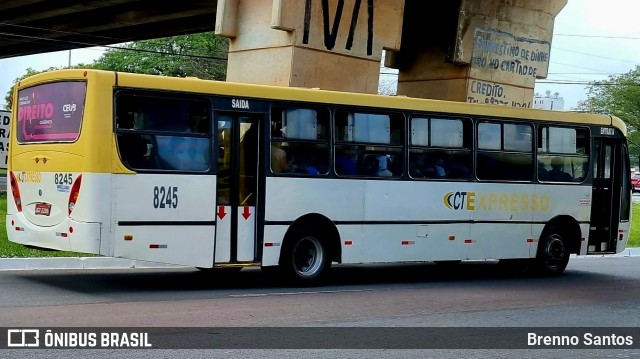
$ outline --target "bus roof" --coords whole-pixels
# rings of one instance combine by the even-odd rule
[[[39,83],[59,80],[88,78],[92,75],[114,73],[118,87],[138,88],[222,95],[256,99],[284,100],[328,104],[351,105],[368,107],[435,112],[440,113],[521,119],[589,124],[616,127],[626,136],[627,132],[626,124],[617,116],[571,112],[509,107],[501,105],[478,104],[406,97],[343,92],[327,90],[238,83],[210,80],[204,80],[192,77],[184,78],[107,71],[88,69],[66,69],[41,73],[19,81],[19,88],[26,87]]]

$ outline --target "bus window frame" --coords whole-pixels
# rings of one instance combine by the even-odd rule
[[[407,151],[409,138],[408,125],[409,111],[405,110],[392,108],[390,109],[371,107],[337,105],[333,107],[331,119],[331,140],[332,162],[331,160],[332,175],[341,179],[374,179],[393,180],[398,181],[407,178]],[[360,161],[360,154],[366,154],[368,147],[374,148],[370,151],[382,152],[375,148],[388,148],[387,153],[400,154],[401,158],[401,173],[396,175],[388,176],[377,176],[366,174],[339,174],[336,168],[336,146],[350,146],[358,148],[365,147],[364,151],[355,150],[358,154],[358,161]],[[377,142],[368,142],[341,140],[337,140],[337,134],[336,115],[338,112],[367,114],[372,115],[385,115],[389,116],[390,130],[390,143],[386,144]],[[392,144],[392,128],[391,124],[396,117],[396,122],[402,124],[400,131],[401,139],[398,144]]]
[[[213,160],[215,143],[217,142],[214,138],[213,133],[215,125],[213,115],[213,99],[215,96],[197,93],[174,91],[155,90],[132,88],[115,88],[113,94],[113,119],[112,123],[118,157],[123,165],[127,168],[135,172],[146,173],[154,173],[177,174],[182,173],[206,175],[211,173],[216,169],[216,165]],[[206,104],[206,113],[208,117],[209,129],[208,133],[165,130],[134,129],[118,128],[118,97],[127,95],[144,98],[168,99],[195,102]],[[209,156],[208,167],[202,170],[190,170],[155,168],[137,168],[129,165],[129,161],[125,161],[121,152],[118,137],[119,134],[126,135],[135,134],[153,136],[154,140],[159,136],[181,138],[204,138],[208,139],[208,152]],[[156,142],[154,147],[158,147]],[[155,155],[159,158],[159,153]]]
[[[269,108],[268,120],[265,125],[268,131],[268,135],[264,159],[266,159],[265,165],[266,171],[269,175],[276,176],[299,177],[308,177],[313,178],[330,176],[333,172],[332,167],[333,148],[332,143],[333,108],[319,104],[314,107],[313,103],[308,103],[271,101]],[[289,144],[300,144],[315,145],[319,146],[324,145],[327,147],[326,154],[328,156],[326,160],[327,170],[325,173],[312,174],[293,171],[281,172],[273,171],[271,164],[271,153],[273,144],[278,142],[285,142]],[[326,124],[324,132],[324,139],[306,139],[300,138],[278,137],[274,136],[272,129],[272,125],[274,118],[274,109],[280,111],[280,115],[284,111],[289,109],[294,110],[315,110],[319,120],[321,114],[326,116]]]
[[[592,185],[593,167],[592,169],[593,157],[592,153],[593,149],[593,138],[592,127],[581,124],[577,125],[573,125],[565,123],[542,122],[537,124],[535,131],[536,141],[535,146],[535,167],[536,165],[535,175],[536,181],[542,184],[582,185]],[[576,158],[586,158],[587,160],[586,166],[587,170],[582,181],[562,182],[558,181],[542,180],[538,179],[538,157],[542,154],[553,157]],[[538,151],[538,141],[542,141],[541,130],[546,127],[573,129],[577,131],[582,130],[587,134],[587,153],[583,155],[580,155],[576,153],[570,154],[555,152],[546,152]]]
[[[535,120],[525,119],[520,120],[509,118],[499,118],[477,117],[474,122],[474,145],[473,154],[474,170],[473,174],[477,182],[512,183],[534,183],[537,181],[536,166],[536,135],[537,137]],[[502,178],[497,178],[485,179],[478,176],[479,163],[478,158],[480,153],[499,154],[514,154],[518,155],[531,154],[531,177],[527,180],[514,180]],[[530,152],[517,151],[513,150],[505,150],[504,129],[504,124],[519,125],[527,125],[531,130],[531,145]],[[479,128],[482,123],[500,124],[500,149],[480,149]]]
[[[87,95],[89,92],[89,81],[86,79],[69,79],[65,80],[54,80],[43,82],[33,84],[19,89],[16,95],[19,100],[19,92],[25,90],[35,87],[50,84],[56,83],[71,82],[81,82],[85,83],[85,93],[83,99],[83,107],[79,126],[77,135],[74,140],[51,140],[31,142],[24,142],[20,141],[18,136],[15,136],[16,144],[23,145],[52,144],[60,143],[63,144],[75,144],[80,138],[82,134],[84,126],[84,118],[86,110],[87,104]],[[12,129],[10,124],[11,131],[12,130],[15,130],[17,134],[19,121],[15,121],[16,123],[16,129]],[[15,116],[18,117],[18,109]]]
[[[405,163],[407,176],[410,180],[427,181],[462,182],[469,182],[475,180],[475,154],[474,150],[476,141],[475,138],[475,123],[474,118],[462,115],[449,114],[408,112],[406,127],[406,159]],[[430,178],[415,177],[411,175],[411,159],[412,151],[419,151],[422,153],[433,151],[439,151],[448,153],[455,152],[460,154],[466,153],[468,160],[467,176],[458,178],[438,178],[434,177]],[[462,126],[462,147],[453,147],[431,146],[431,139],[432,132],[431,127],[431,119],[440,120],[457,120],[461,122]],[[429,119],[428,141],[428,145],[420,145],[412,143],[412,121],[414,118],[425,119]]]

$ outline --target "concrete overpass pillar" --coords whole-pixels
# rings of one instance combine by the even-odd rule
[[[403,20],[404,0],[218,0],[216,20],[216,34],[230,38],[229,57],[227,76],[228,81],[286,86],[308,87],[355,92],[377,93],[380,63],[383,49],[399,50]]]
[[[568,0],[444,0],[426,3],[422,0],[406,0],[405,5],[401,52],[387,52],[386,66],[399,68],[398,94],[415,97],[505,105],[509,106],[530,107],[533,101],[535,78],[547,78],[552,33],[555,17],[566,4]]]

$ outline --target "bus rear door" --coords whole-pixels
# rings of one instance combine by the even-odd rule
[[[258,248],[257,244],[256,207],[258,200],[258,174],[261,168],[259,152],[260,140],[260,126],[263,115],[227,112],[217,112],[214,116],[217,126],[218,145],[216,221],[215,263],[249,263],[257,261]]]

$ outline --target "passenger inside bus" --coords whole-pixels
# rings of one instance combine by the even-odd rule
[[[302,151],[295,156],[298,160],[296,166],[296,172],[307,174],[315,175],[319,175],[320,173],[324,173],[327,171],[323,170],[321,171],[317,158],[316,154],[310,151]]]
[[[538,180],[543,181],[545,181],[549,179],[548,170],[547,172],[545,164],[541,161],[538,161]]]
[[[378,165],[377,176],[387,177],[392,176],[393,176],[393,173],[388,169],[389,167],[389,160],[387,155],[380,155],[382,156],[378,156]]]
[[[429,154],[429,156],[423,153],[414,154],[410,168],[410,173],[413,178],[443,178],[447,177],[447,171],[445,167],[445,161],[441,154]],[[456,178],[464,178],[466,170],[460,165],[456,165]]]
[[[548,172],[548,177],[550,181],[561,182],[573,182],[573,178],[570,174],[563,171],[564,163],[565,163],[564,158],[560,157],[554,157],[551,162],[552,169]]]
[[[273,142],[271,145],[271,168],[274,173],[284,173],[291,172],[290,163],[287,159],[287,154],[285,150],[281,148],[283,146],[279,143]]]
[[[444,165],[444,159],[440,157],[435,157],[432,161],[432,165],[434,176],[432,177],[438,178],[442,178],[446,177],[446,173]]]
[[[346,147],[345,151],[336,155],[335,161],[336,173],[339,175],[357,175],[357,153],[351,146]]]
[[[363,159],[360,163],[359,167],[358,174],[368,176],[376,176],[378,172],[379,165],[378,160],[376,156],[372,154],[364,155]]]

